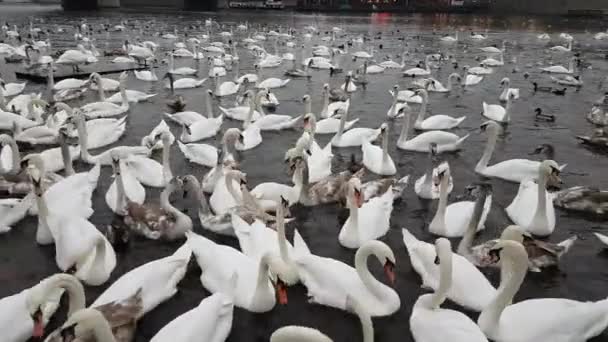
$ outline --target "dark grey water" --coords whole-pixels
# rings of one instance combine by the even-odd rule
[[[499,45],[505,39],[511,42],[505,57],[506,65],[484,79],[481,85],[447,95],[431,94],[430,112],[468,117],[456,134],[472,133],[462,152],[442,156],[450,162],[455,183],[454,194],[462,193],[464,187],[478,179],[473,169],[483,149],[485,137],[475,130],[481,122],[481,102],[497,103],[501,77],[511,77],[512,87],[521,89],[521,98],[513,104],[512,123],[498,146],[493,161],[527,156],[528,152],[541,143],[551,143],[557,148],[555,160],[569,165],[564,178],[566,186],[589,185],[608,188],[607,158],[578,146],[573,136],[592,129],[584,118],[594,101],[602,95],[598,85],[608,70],[608,61],[603,58],[608,51],[608,42],[593,41],[593,34],[606,28],[601,20],[550,18],[494,17],[466,15],[421,15],[395,16],[380,14],[357,16],[313,15],[272,12],[232,12],[183,14],[120,12],[63,13],[54,7],[22,6],[0,6],[0,21],[24,26],[30,17],[43,18],[51,28],[56,24],[76,24],[82,17],[94,24],[109,22],[116,25],[122,19],[155,20],[154,30],[172,30],[175,25],[181,32],[189,26],[211,16],[223,24],[278,25],[300,29],[314,23],[322,32],[341,25],[350,36],[364,34],[374,37],[381,32],[382,40],[373,39],[367,44],[383,45],[380,56],[402,52],[400,37],[408,37],[411,67],[426,54],[441,51],[455,56],[461,65],[476,65],[476,46]],[[590,232],[608,230],[605,223],[558,211],[557,226],[550,240],[559,241],[575,233],[581,238],[561,263],[560,269],[539,275],[530,273],[515,300],[539,297],[560,297],[581,300],[596,300],[607,296],[608,254]],[[401,237],[401,227],[407,227],[419,238],[429,241],[434,239],[426,230],[437,204],[419,200],[410,186],[406,191],[404,201],[394,207],[391,229],[383,240],[391,246],[397,258],[397,290],[401,298],[401,309],[390,317],[374,320],[377,341],[412,341],[408,323],[413,304],[422,292],[419,278],[411,267]],[[230,341],[266,341],[274,330],[285,325],[295,324],[318,328],[336,341],[361,341],[359,323],[356,317],[334,309],[307,304],[304,287],[299,286],[290,291],[290,304],[261,315],[236,309]],[[8,234],[0,236],[0,298],[15,293],[58,271],[54,259],[54,247],[39,247],[34,240],[36,218],[27,218]],[[579,91],[569,91],[564,97],[531,92],[530,81],[549,84],[548,76],[539,74],[536,62],[548,66],[552,59],[546,48],[558,44],[557,34],[567,31],[575,37],[575,49],[592,68],[581,71],[586,85]],[[288,239],[296,226],[314,253],[353,264],[354,252],[341,247],[336,239],[340,227],[334,206],[294,209],[297,220],[288,227]],[[286,147],[295,143],[299,132],[263,133],[264,142],[256,149],[246,152],[242,166],[252,187],[263,181],[289,182],[282,161]],[[359,126],[376,127],[383,121],[392,99],[387,90],[395,84],[405,87],[411,82],[396,71],[387,70],[383,75],[370,75],[367,88],[356,93],[352,100],[351,116],[360,118]],[[193,267],[181,283],[177,295],[141,319],[136,341],[147,341],[163,326],[180,314],[196,306],[208,294],[200,285],[198,268]],[[128,132],[117,144],[134,145],[160,121],[169,94],[161,85],[142,82],[131,76],[127,88],[159,93],[152,102],[135,104],[129,113]],[[315,71],[311,80],[293,80],[287,87],[274,91],[281,102],[277,113],[302,113],[301,95],[311,94],[315,112],[321,109],[321,87],[326,81],[336,86],[343,82],[343,75],[331,77],[325,71]],[[172,253],[177,246],[137,239],[130,250],[121,256],[111,279],[103,286],[87,289],[87,299],[90,304],[111,282],[137,266]],[[503,209],[516,194],[517,185],[493,179],[495,202],[480,241],[495,237],[509,221]],[[411,174],[414,180],[423,174],[426,155],[402,152],[394,147],[402,123],[392,123],[390,152],[401,174]],[[103,198],[111,181],[109,168],[104,168],[94,200],[95,215],[90,220],[99,227],[109,224],[113,217]],[[471,30],[481,31],[488,29],[489,38],[480,44],[464,39],[454,46],[441,45],[432,31],[451,34],[455,28],[464,28],[463,37]],[[201,178],[207,169],[187,163],[174,146],[172,156],[174,174],[194,174]],[[179,91],[187,100],[189,109],[203,112],[203,88]],[[98,49],[110,50],[119,47],[127,36],[116,32],[108,42],[103,34],[96,37]],[[334,149],[336,170],[342,170],[352,152],[360,158],[360,148]],[[536,125],[532,115],[536,106],[558,117],[554,125]],[[72,33],[52,36],[55,49],[73,47]],[[241,73],[252,72],[252,57],[241,49]],[[5,81],[13,81],[15,65],[1,65],[0,71]],[[453,70],[448,63],[433,73],[443,83]],[[288,65],[264,70],[264,77],[281,76]],[[535,37],[541,32],[550,32],[554,40],[541,44]],[[517,57],[521,72],[512,73],[511,57]],[[46,87],[29,83],[27,92],[41,91]],[[237,241],[212,236],[217,241],[235,246]],[[552,61],[566,65],[568,57],[555,56]],[[156,201],[158,192],[147,189],[148,199]],[[347,70],[356,65],[346,57],[343,67]],[[160,39],[165,51],[174,42]],[[191,66],[191,60],[178,60],[178,65]],[[204,77],[208,68],[202,63],[199,76]],[[488,272],[490,279],[497,285],[497,274]],[[607,332],[593,341],[608,341]],[[195,220],[195,231],[210,236],[198,226]],[[530,80],[523,79],[523,71],[530,73]],[[96,97],[92,92],[81,104]],[[331,136],[318,138],[323,145]],[[229,120],[225,127],[238,126]],[[378,265],[372,263],[371,267],[380,273]],[[176,198],[181,207],[187,204]],[[172,125],[175,135],[180,131]],[[212,138],[208,143],[220,142]]]

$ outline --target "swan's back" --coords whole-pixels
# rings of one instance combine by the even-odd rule
[[[270,337],[270,342],[332,342],[332,340],[324,334],[317,330],[312,328],[299,326],[286,326],[276,330]]]

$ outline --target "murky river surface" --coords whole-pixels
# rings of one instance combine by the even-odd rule
[[[471,135],[460,153],[442,155],[451,164],[455,185],[452,199],[478,178],[473,169],[483,150],[486,138],[476,130],[481,122],[482,101],[498,104],[499,82],[505,76],[511,77],[512,87],[520,88],[521,98],[513,103],[512,122],[498,145],[493,161],[524,157],[539,144],[548,143],[555,145],[557,162],[569,164],[563,177],[566,186],[591,185],[608,189],[608,158],[579,146],[573,136],[589,132],[592,127],[584,118],[592,103],[601,97],[600,81],[608,72],[608,42],[595,41],[592,34],[606,29],[604,21],[591,19],[536,18],[503,18],[468,15],[316,15],[275,12],[166,13],[112,12],[64,13],[56,7],[20,6],[0,6],[0,21],[24,26],[30,17],[43,18],[47,22],[36,26],[72,25],[85,18],[90,24],[117,23],[122,19],[155,20],[154,30],[180,31],[211,16],[222,24],[233,25],[247,21],[253,27],[270,24],[300,29],[309,24],[318,25],[322,34],[334,26],[341,26],[350,37],[357,35],[382,36],[365,44],[377,48],[377,59],[401,52],[403,48],[399,37],[406,37],[410,54],[407,64],[412,67],[428,53],[444,52],[455,56],[460,65],[476,65],[477,47],[508,41],[505,65],[486,77],[480,85],[446,95],[431,94],[430,112],[459,116],[466,115],[467,119],[455,133]],[[529,274],[515,300],[540,297],[558,297],[582,300],[597,300],[607,296],[608,254],[590,232],[608,232],[607,224],[557,210],[557,227],[549,240],[559,241],[576,233],[580,238],[569,254],[563,258],[559,269],[540,274]],[[383,239],[394,250],[397,260],[397,290],[401,298],[401,309],[389,318],[374,319],[377,341],[412,341],[408,322],[413,304],[423,292],[420,280],[411,267],[401,236],[401,227],[407,227],[418,237],[427,241],[434,240],[427,230],[437,203],[419,200],[410,186],[392,214],[390,231]],[[266,341],[274,330],[285,325],[295,324],[318,328],[336,341],[359,341],[361,336],[358,318],[340,311],[307,303],[305,288],[299,286],[290,291],[290,303],[265,314],[253,314],[237,308],[229,341]],[[35,242],[36,218],[27,218],[9,233],[0,236],[0,298],[15,293],[58,271],[54,258],[54,246],[40,247]],[[337,237],[340,228],[335,205],[311,208],[297,207],[293,212],[297,218],[288,228],[288,239],[296,226],[314,253],[353,264],[354,252],[340,247]],[[557,39],[559,32],[569,32],[575,39],[574,48],[591,67],[580,72],[586,84],[578,91],[570,89],[565,96],[531,92],[531,80],[549,86],[549,76],[540,74],[537,64],[567,64],[569,55],[549,54],[548,47],[564,42]],[[285,131],[278,133],[263,133],[264,142],[256,149],[245,152],[242,168],[247,174],[250,186],[266,181],[289,182],[282,160],[286,148],[295,142],[300,133]],[[395,83],[405,87],[412,81],[397,71],[388,70],[383,74],[369,76],[370,83],[353,97],[350,116],[360,118],[359,127],[376,127],[385,120],[392,99],[388,91]],[[136,341],[147,341],[162,327],[178,315],[198,305],[209,294],[200,284],[198,267],[192,267],[180,285],[178,294],[140,320]],[[134,105],[129,113],[127,132],[117,144],[134,146],[161,120],[169,94],[162,85],[143,82],[130,75],[127,88],[159,94],[151,101]],[[303,112],[302,96],[309,93],[313,99],[313,109],[318,113],[322,105],[321,86],[327,82],[335,86],[343,83],[343,74],[331,77],[324,71],[314,71],[312,80],[294,79],[285,87],[275,91],[280,103],[276,113],[298,114]],[[111,279],[101,287],[87,287],[87,300],[90,304],[106,287],[123,274],[144,263],[171,254],[177,245],[137,239],[130,250],[121,255]],[[494,238],[509,221],[504,210],[517,192],[517,185],[493,179],[494,204],[484,231],[477,240]],[[414,180],[423,174],[427,158],[425,154],[403,152],[394,147],[402,122],[391,123],[391,154],[401,175],[410,174]],[[94,200],[95,213],[90,221],[101,228],[111,222],[113,215],[105,204],[104,195],[111,182],[111,168],[104,168]],[[479,44],[465,38],[453,46],[439,43],[439,34],[453,33],[455,28],[462,28],[464,37],[471,31],[488,31],[489,38]],[[173,172],[178,175],[191,173],[200,178],[208,169],[187,163],[175,145],[172,151]],[[204,112],[203,93],[210,84],[209,80],[204,88],[178,91],[186,98],[190,110]],[[353,152],[360,158],[360,148],[334,148],[334,170],[342,170]],[[97,36],[97,48],[107,50],[118,48],[127,37],[127,33],[113,33],[109,42],[104,34]],[[72,33],[51,35],[55,49],[74,47]],[[537,107],[558,117],[554,124],[535,124],[533,110]],[[251,55],[239,47],[242,73],[253,72]],[[432,74],[443,83],[454,70],[448,62]],[[13,81],[16,65],[0,65],[4,81]],[[277,68],[263,70],[264,77],[281,76],[290,63]],[[166,52],[174,42],[149,35],[141,38],[157,40]],[[549,32],[553,39],[549,42],[539,42],[536,37],[541,32]],[[45,86],[29,82],[26,92],[43,91]],[[346,71],[360,64],[345,57],[342,64]],[[236,240],[212,236],[215,241],[237,246]],[[155,202],[159,191],[147,189],[148,199]],[[192,66],[192,60],[177,59],[178,66]],[[199,76],[206,77],[207,64],[201,62]],[[497,285],[497,272],[489,271],[486,275]],[[380,276],[380,268],[374,260],[369,266]],[[327,143],[332,136],[319,136],[320,144]],[[223,127],[236,127],[239,123],[228,120]],[[187,203],[176,197],[177,207],[185,207]],[[608,341],[608,332],[593,340]],[[222,99],[224,106],[230,106],[234,98]],[[210,236],[200,228],[195,219],[195,231]],[[82,103],[94,100],[96,95],[92,92]],[[219,144],[219,137],[204,142]],[[164,64],[156,74],[163,75],[166,68]],[[530,80],[523,79],[524,71],[530,74]],[[77,169],[89,168],[77,163]],[[239,42],[246,35],[236,35]],[[177,136],[180,128],[172,126]],[[517,66],[511,62],[516,56]]]

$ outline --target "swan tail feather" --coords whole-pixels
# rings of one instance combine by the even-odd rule
[[[578,237],[579,236],[575,235],[571,237],[559,243],[558,242],[558,246],[563,248],[562,250],[558,252],[558,258],[567,253],[574,243],[577,241]]]
[[[301,236],[297,229],[295,230],[294,231],[294,252],[295,256],[300,257],[302,256],[312,254],[303,238]]]
[[[172,256],[175,260],[181,260],[187,263],[190,261],[192,253],[192,249],[190,247],[187,242],[180,247],[176,250]],[[194,234],[190,231],[188,231],[185,233],[187,237],[191,234]]]
[[[409,252],[413,248],[415,244],[419,243],[419,240],[406,228],[402,228],[403,240],[404,243]]]
[[[468,134],[464,136],[456,141],[455,146],[458,149],[460,149],[460,147],[464,142],[470,135],[471,134]]]

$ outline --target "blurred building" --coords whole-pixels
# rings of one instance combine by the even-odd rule
[[[494,12],[501,13],[534,14],[565,15],[599,15],[608,14],[608,0],[491,0],[489,6],[490,10]]]

